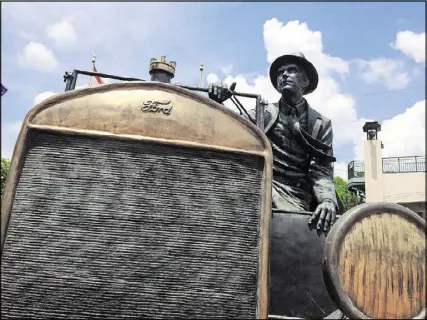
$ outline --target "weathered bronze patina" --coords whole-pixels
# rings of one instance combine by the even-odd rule
[[[66,74],[66,92],[75,89],[78,74],[97,76],[136,83],[110,84],[57,95],[44,101],[28,112],[16,145],[2,200],[1,221],[2,317],[25,318],[43,317],[60,318],[114,319],[127,317],[229,319],[312,319],[425,318],[425,221],[409,210],[394,204],[364,204],[344,213],[326,237],[323,232],[332,225],[339,205],[332,182],[332,123],[310,107],[303,97],[317,88],[318,76],[314,66],[301,54],[280,56],[270,68],[271,82],[283,96],[278,103],[267,105],[259,95],[235,92],[234,87],[212,86],[208,89],[169,84],[177,66],[164,58],[150,60],[151,83],[138,79],[78,70]],[[249,122],[214,101],[189,91],[210,92],[210,97],[220,103],[229,98]],[[255,114],[246,111],[235,96],[256,99]],[[316,233],[306,226],[308,218],[319,219]]]
[[[157,82],[113,83],[55,95],[30,110],[25,119],[16,145],[2,201],[1,219],[2,273],[2,317],[103,319],[138,318],[266,319],[268,315],[268,286],[269,234],[271,207],[272,152],[268,141],[260,130],[228,109],[220,107],[210,99],[170,84]],[[159,112],[141,112],[144,102],[149,106],[174,109],[169,115]],[[259,199],[248,203],[247,198]]]
[[[143,107],[142,105],[141,110],[142,112],[161,113],[167,115],[171,114],[173,107],[170,100],[165,100],[153,101],[149,100],[143,102]]]
[[[400,205],[391,203],[371,203],[360,205],[349,210],[338,220],[326,239],[323,256],[323,268],[326,285],[331,296],[341,311],[351,319],[426,319],[426,299],[425,258],[426,254],[425,233],[425,220],[412,211]]]
[[[318,218],[317,229],[327,231],[334,222],[339,208],[333,181],[333,168],[332,164],[335,160],[332,147],[333,135],[331,121],[309,106],[304,96],[314,91],[318,84],[318,74],[313,64],[306,59],[302,53],[296,53],[279,57],[272,64],[270,70],[271,83],[282,96],[279,102],[266,105],[264,116],[264,131],[272,146],[274,157],[273,184],[273,207],[285,211],[304,211],[315,210],[309,222],[310,225]],[[222,103],[230,97],[230,93],[225,86],[211,85],[209,91],[209,97],[217,102]],[[254,111],[248,115],[254,119]]]

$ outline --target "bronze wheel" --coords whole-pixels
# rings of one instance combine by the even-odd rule
[[[323,269],[324,278],[328,291],[338,306],[349,318],[368,319],[392,319],[425,318],[425,299],[426,283],[425,274],[425,220],[412,211],[400,205],[388,203],[373,203],[360,205],[346,212],[336,223],[326,239],[324,250]]]

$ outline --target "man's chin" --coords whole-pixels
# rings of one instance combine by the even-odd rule
[[[281,88],[280,88],[279,92],[283,95],[291,95],[295,94],[295,92],[292,88],[288,87],[283,87]]]

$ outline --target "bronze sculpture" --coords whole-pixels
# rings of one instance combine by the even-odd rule
[[[308,61],[302,53],[296,53],[281,56],[274,61],[270,68],[270,78],[273,85],[282,96],[279,102],[266,105],[264,117],[265,122],[264,131],[270,141],[274,153],[273,172],[273,208],[290,211],[304,211],[315,210],[309,221],[310,225],[318,218],[317,229],[327,231],[335,221],[339,208],[333,181],[333,168],[332,164],[335,160],[332,146],[333,134],[331,121],[309,106],[303,96],[312,92],[318,87],[318,74],[312,63]],[[227,87],[220,85],[210,85],[209,90],[209,97],[217,102],[222,103],[230,97],[231,93]]]
[[[272,319],[298,318],[311,319],[425,318],[425,267],[425,221],[415,213],[396,204],[378,203],[359,206],[342,215],[327,236],[317,235],[307,228],[307,211],[275,210],[271,214],[273,154],[267,135],[263,134],[264,122],[274,128],[280,120],[280,102],[264,116],[261,96],[234,92],[233,85],[224,94],[256,98],[256,127],[210,99],[187,90],[208,92],[208,89],[172,85],[169,66],[164,66],[162,75],[149,82],[106,74],[77,70],[67,76],[66,93],[51,98],[39,104],[28,113],[19,136],[2,201],[1,224],[2,254],[2,316],[30,318],[37,317],[77,317],[88,318],[157,317]],[[311,135],[322,127],[309,124],[311,110],[307,107],[307,124],[298,112],[298,99],[281,101],[291,110],[283,129],[291,132],[292,142],[323,164],[333,162],[331,148]],[[271,72],[279,85],[291,88],[301,72],[300,85],[307,89],[310,70],[304,76],[301,65],[281,64]],[[116,83],[74,91],[78,74],[100,76],[137,83]]]

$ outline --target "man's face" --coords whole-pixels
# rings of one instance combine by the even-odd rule
[[[304,80],[306,80],[306,75],[304,71],[301,67],[294,63],[290,63],[282,66],[278,69],[277,80],[277,90],[283,95],[292,95],[303,94],[305,88],[303,85]]]

